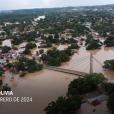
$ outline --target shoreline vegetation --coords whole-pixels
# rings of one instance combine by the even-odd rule
[[[91,95],[95,92],[99,93],[99,95],[104,95],[108,97],[107,104],[108,109],[113,113],[114,111],[113,106],[114,108],[114,93],[113,95],[114,88],[114,84],[107,82],[103,74],[94,73],[92,74],[88,74],[83,77],[85,78],[79,78],[74,80],[69,84],[68,88],[68,92],[66,93],[66,97],[57,97],[59,98],[55,101],[50,102],[46,108],[44,109],[46,113],[47,114],[59,114],[57,113],[66,114],[78,114],[79,109],[80,109],[82,104],[89,101],[87,100],[90,98],[86,98],[86,94],[90,94],[92,98],[97,97],[98,95]],[[99,104],[101,102],[96,100],[91,102],[91,105],[95,106]]]

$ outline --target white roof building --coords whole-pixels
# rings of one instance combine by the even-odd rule
[[[2,46],[7,46],[11,48],[12,48],[12,46],[11,39],[7,39],[9,40],[5,40],[2,42]]]

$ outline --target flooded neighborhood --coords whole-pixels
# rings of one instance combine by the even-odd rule
[[[110,5],[70,7],[45,8],[25,9],[6,11],[0,11],[0,108],[0,114],[68,114],[114,114],[114,4]],[[8,92],[12,92],[12,94],[8,94]]]

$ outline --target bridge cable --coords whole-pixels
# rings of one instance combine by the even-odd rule
[[[84,63],[88,63],[89,61],[90,60],[85,60],[81,62],[77,64],[77,63],[74,65],[78,66]]]
[[[83,69],[83,71],[84,71],[90,67],[90,66],[89,62]]]
[[[99,65],[103,66],[103,64],[98,60],[94,57],[93,58]]]
[[[86,59],[88,59],[88,56],[81,58],[76,60],[77,62],[81,62]]]

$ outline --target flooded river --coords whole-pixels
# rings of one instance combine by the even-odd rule
[[[44,70],[38,73],[36,73],[30,74],[24,78],[19,78],[17,75],[14,81],[10,81],[11,75],[7,74],[9,73],[5,74],[8,76],[6,78],[10,80],[6,80],[12,88],[13,92],[14,92],[14,96],[19,97],[31,97],[33,98],[33,102],[31,103],[4,103],[0,104],[0,114],[35,114],[44,114],[43,108],[44,109],[47,105],[47,104],[53,100],[57,99],[59,95],[60,96],[64,96],[67,90],[68,84],[74,79],[78,77],[72,75],[56,72],[54,71]]]
[[[0,114],[40,114],[44,114],[44,112],[43,110],[47,105],[50,101],[57,99],[58,96],[65,96],[65,95],[67,91],[68,85],[73,79],[77,78],[77,76],[63,73],[47,70],[44,69],[44,70],[37,73],[29,74],[25,77],[24,78],[20,78],[17,76],[15,76],[15,78],[12,82],[10,79],[12,74],[6,73],[6,78],[4,79],[4,83],[8,82],[10,86],[11,86],[14,93],[14,96],[18,97],[31,97],[33,98],[33,102],[31,103],[1,103],[0,106]],[[84,47],[82,47],[79,51],[78,53],[74,54],[69,62],[65,63],[61,66],[63,68],[75,70],[85,72],[89,72],[90,66],[90,60],[89,55],[90,57],[90,51],[86,51]],[[114,72],[110,71],[107,71],[102,68],[101,64],[103,64],[103,61],[114,58],[114,48],[107,48],[101,47],[103,48],[99,50],[91,51],[91,52],[96,59],[101,63],[99,65],[95,60],[93,63],[94,68],[94,72],[101,72],[105,74],[105,76],[112,80],[114,79]]]
[[[114,80],[114,71],[112,71],[104,69],[103,69],[102,65],[103,66],[105,60],[107,60],[114,59],[114,47],[110,48],[102,47],[102,49],[91,51],[87,51],[86,52],[85,47],[83,47],[77,52],[79,53],[74,54],[69,62],[63,64],[61,67],[62,68],[74,70],[88,73],[90,72],[90,53],[92,53],[93,57],[93,72],[99,73],[103,73],[108,79],[113,80]]]

